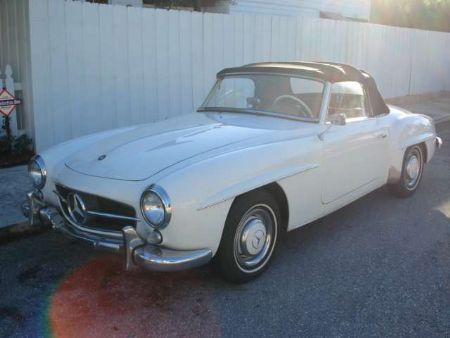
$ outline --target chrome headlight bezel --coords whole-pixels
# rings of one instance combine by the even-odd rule
[[[47,172],[44,161],[43,160],[41,156],[37,155],[30,160],[30,161],[28,165],[28,174],[32,182],[33,186],[37,189],[41,189],[45,186],[47,178]],[[35,173],[36,177],[39,177],[39,181],[38,181],[33,177],[33,173]],[[33,168],[33,165],[36,165],[36,168]]]
[[[162,229],[166,227],[169,223],[171,218],[172,212],[172,206],[171,201],[166,191],[161,187],[157,185],[152,185],[145,189],[141,196],[140,205],[142,215],[145,221],[151,226],[156,229]],[[149,194],[153,194],[153,196],[159,199],[164,210],[164,215],[162,220],[158,223],[151,219],[149,215],[147,214],[146,209],[145,202],[146,198]]]

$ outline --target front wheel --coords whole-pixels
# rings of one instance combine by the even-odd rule
[[[217,255],[217,263],[222,274],[226,280],[236,283],[244,283],[253,279],[260,275],[267,267],[275,247],[278,236],[280,223],[280,213],[278,205],[272,195],[265,191],[259,191],[238,197],[231,207],[226,223]]]
[[[400,180],[396,183],[388,185],[389,191],[393,194],[398,197],[408,197],[412,195],[417,189],[421,180],[423,172],[424,164],[424,157],[422,148],[418,145],[415,145],[408,148],[405,153],[403,161],[402,170]]]

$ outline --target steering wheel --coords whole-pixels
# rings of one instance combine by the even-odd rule
[[[301,112],[307,117],[313,118],[314,115],[310,108],[305,102],[298,98],[292,95],[281,95],[275,99],[272,105],[273,106],[277,105],[280,101],[287,100],[292,100],[296,102],[301,105],[301,106],[304,110],[299,111]]]

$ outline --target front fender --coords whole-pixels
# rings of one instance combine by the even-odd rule
[[[164,244],[177,249],[193,249],[208,248],[212,250],[214,255],[217,251],[227,216],[235,197],[270,183],[279,181],[319,166],[320,154],[320,142],[317,136],[311,136],[304,140],[295,139],[247,148],[224,154],[198,162],[160,178],[156,183],[164,188],[172,198],[173,210],[171,221],[168,227],[163,230]],[[188,219],[190,224],[185,224]]]
[[[400,177],[403,163],[403,157],[405,152],[408,147],[418,144],[424,144],[426,148],[426,162],[430,161],[434,154],[436,133],[433,120],[429,116],[418,114],[414,114],[403,109],[391,106],[391,127],[390,162],[389,177],[388,182],[391,183],[397,182]]]

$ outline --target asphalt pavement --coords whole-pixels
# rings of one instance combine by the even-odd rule
[[[246,337],[260,336],[357,337],[370,336],[441,337],[450,335],[450,122],[439,125],[439,133],[444,139],[444,147],[426,167],[422,183],[416,194],[408,199],[396,199],[381,189],[320,220],[287,234],[280,242],[269,270],[257,280],[241,286],[230,285],[221,280],[212,266],[179,273],[152,273],[140,270],[129,273],[124,272],[122,256],[96,252],[87,245],[52,232],[21,238],[0,246],[0,337],[84,337],[203,336]]]

